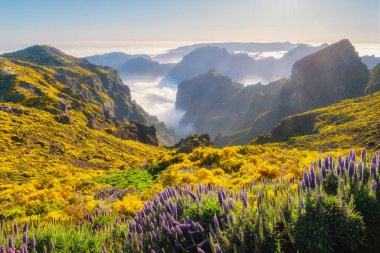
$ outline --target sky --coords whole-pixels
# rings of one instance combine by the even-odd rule
[[[148,41],[152,42],[187,41],[282,41],[305,42],[334,42],[346,37],[355,43],[380,43],[380,0],[106,0],[0,0],[0,45],[31,44],[72,43],[130,41],[135,42]]]

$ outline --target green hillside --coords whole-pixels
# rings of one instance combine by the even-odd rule
[[[337,148],[348,148],[352,146],[380,149],[380,119],[378,112],[380,101],[380,91],[376,93],[353,99],[348,99],[330,106],[310,111],[285,118],[272,130],[271,134],[261,136],[253,142],[259,144],[276,142],[287,147],[295,147],[303,149],[319,150],[327,150]]]

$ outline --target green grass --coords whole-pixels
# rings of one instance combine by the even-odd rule
[[[137,168],[126,171],[122,170],[114,171],[108,173],[100,176],[97,179],[98,182],[102,184],[107,184],[120,189],[135,189],[139,191],[143,191],[151,186],[153,182],[153,175],[146,170]]]

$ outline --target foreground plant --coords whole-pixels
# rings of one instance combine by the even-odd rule
[[[145,203],[142,209],[131,219],[125,216],[116,217],[107,212],[96,212],[87,215],[81,223],[73,222],[41,221],[26,223],[21,230],[17,223],[3,223],[1,230],[1,253],[10,252],[197,252],[211,252],[215,253],[226,252],[380,252],[380,187],[378,187],[380,171],[380,153],[369,156],[364,148],[361,154],[357,156],[353,150],[345,157],[339,156],[335,162],[331,155],[320,159],[315,163],[311,163],[309,170],[305,170],[301,181],[279,179],[269,182],[264,180],[249,184],[237,191],[229,191],[214,185],[189,185],[165,188],[161,193],[155,195],[151,201]]]

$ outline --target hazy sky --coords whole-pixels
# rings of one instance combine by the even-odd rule
[[[0,43],[37,43],[85,41],[279,41],[332,42],[345,38],[358,43],[380,43],[380,0],[0,0]]]

